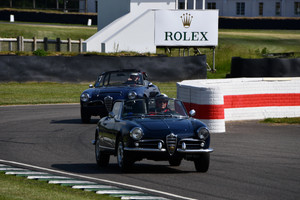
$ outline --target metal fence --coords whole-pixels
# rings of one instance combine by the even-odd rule
[[[84,40],[83,39],[77,40],[71,40],[71,38],[70,38],[66,40],[61,40],[60,38],[54,39],[49,39],[45,37],[44,39],[38,39],[35,37],[31,39],[24,39],[23,35],[16,38],[0,38],[0,51],[23,51],[27,52],[31,51],[35,51],[39,49],[42,49],[46,51],[61,52],[83,52],[83,46],[82,44]]]

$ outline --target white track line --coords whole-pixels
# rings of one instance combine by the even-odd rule
[[[197,200],[192,198],[191,198],[173,194],[165,192],[147,188],[142,187],[128,184],[118,182],[102,179],[80,175],[56,170],[45,168],[27,164],[17,162],[13,161],[9,161],[0,159],[0,162],[8,164],[14,164],[26,167],[28,167],[41,170],[57,173],[63,174],[66,175],[73,176],[81,178],[93,180],[118,185],[132,188],[146,191],[164,195],[177,198],[188,200]]]

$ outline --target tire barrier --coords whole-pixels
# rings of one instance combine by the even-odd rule
[[[300,58],[289,59],[281,58],[274,58],[252,59],[245,59],[238,57],[234,57],[232,58],[231,67],[231,72],[229,76],[227,76],[231,78],[244,77],[300,77]]]
[[[43,57],[35,56],[0,56],[0,82],[18,81],[16,82],[37,81],[70,82],[91,82],[95,81],[98,75],[105,71],[124,69],[130,69],[135,68],[148,73],[150,81],[159,81],[163,82],[170,81],[179,81],[189,79],[206,79],[207,74],[206,63],[206,55],[183,57],[172,57],[160,56],[154,57],[138,56],[134,57],[126,56],[122,57],[114,56],[95,56],[81,55],[79,56],[68,57],[60,56],[47,56]]]
[[[210,129],[212,133],[220,133],[225,132],[225,121],[250,120],[254,120],[268,118],[291,117],[300,117],[300,77],[296,78],[247,78],[225,79],[194,80],[178,82],[177,85],[177,97],[183,101],[188,110],[192,109],[196,109],[196,116],[195,117],[203,121]]]

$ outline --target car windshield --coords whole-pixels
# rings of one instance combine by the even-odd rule
[[[130,117],[134,116],[143,117],[153,117],[157,116],[172,117],[186,117],[188,116],[184,107],[181,101],[175,99],[167,98],[169,99],[164,99],[164,103],[159,100],[153,99],[145,99],[131,100],[124,102],[124,104],[122,112],[122,117]]]
[[[142,73],[134,72],[113,72],[105,76],[104,85],[107,86],[115,86],[134,85],[142,85],[143,83],[143,78],[141,74]]]

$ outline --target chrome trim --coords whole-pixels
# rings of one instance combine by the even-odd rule
[[[128,151],[132,151],[149,152],[166,152],[166,148],[165,150],[164,148],[160,150],[161,149],[157,149],[143,148],[135,148],[125,147],[124,150]],[[209,153],[213,152],[213,149],[209,148],[210,149],[198,149],[188,150],[184,150],[179,148],[178,147],[177,152],[182,153]]]
[[[112,148],[99,145],[100,148],[105,149],[111,150],[115,150],[115,148]]]
[[[160,139],[145,139],[147,140],[142,140],[136,141],[140,143],[154,142],[162,142],[164,145],[164,141]]]
[[[179,142],[191,141],[192,142],[198,142],[203,141],[199,139],[187,138],[183,138],[185,139],[181,139]]]
[[[189,149],[184,150],[179,148],[176,150],[181,153],[209,153],[213,152],[213,149],[210,148],[206,149],[191,149],[193,150]]]
[[[125,147],[124,150],[129,151],[134,151],[149,152],[164,152],[167,150],[163,148],[162,149],[158,149],[144,148],[135,148]]]
[[[100,100],[95,100],[91,101],[89,101],[85,102],[90,104],[91,103],[96,103],[101,102],[99,103],[104,104],[104,101]]]

